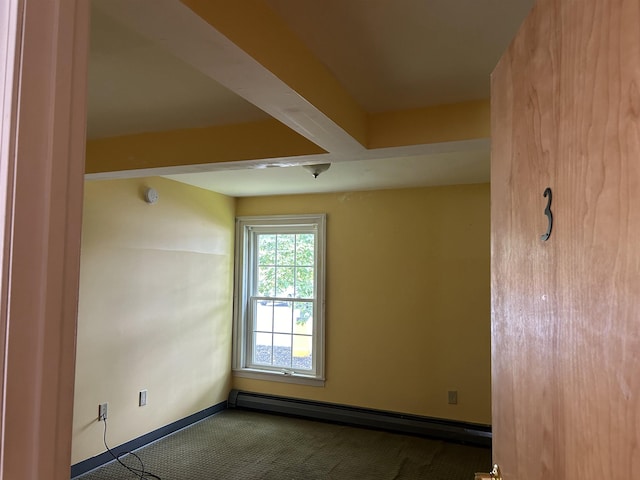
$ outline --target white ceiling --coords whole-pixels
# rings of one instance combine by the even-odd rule
[[[415,109],[433,105],[488,98],[490,72],[534,2],[528,0],[264,0],[307,47],[328,69],[365,111],[373,112]],[[113,0],[92,0],[92,27],[90,56],[88,138],[100,138],[139,133],[247,122],[269,118],[266,113],[177,57],[158,43],[115,17]],[[487,140],[458,151],[425,153],[398,157],[397,151],[390,150],[388,159],[378,152],[370,158],[352,157],[342,158],[316,180],[301,167],[254,169],[247,165],[221,166],[219,171],[170,175],[172,179],[235,196],[321,192],[488,182],[489,178],[489,148]]]
[[[370,112],[399,110],[485,98],[489,98],[489,75],[533,4],[533,0],[266,0],[317,57],[321,59],[364,109]]]
[[[87,136],[91,139],[154,131],[163,131],[182,128],[192,128],[257,120],[268,118],[267,114],[176,57],[150,40],[125,27],[99,10],[100,2],[93,0],[89,70],[88,115]]]

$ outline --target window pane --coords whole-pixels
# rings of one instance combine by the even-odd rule
[[[258,265],[275,265],[276,239],[276,234],[259,234],[258,237]]]
[[[313,267],[297,267],[296,269],[295,298],[314,298],[314,288]]]
[[[258,269],[258,281],[257,296],[275,296],[275,291],[276,271],[275,267],[271,267],[260,266]]]
[[[256,320],[254,329],[257,331],[267,332],[271,332],[273,328],[273,314],[274,312],[273,301],[258,301],[256,307]]]
[[[295,292],[294,289],[294,275],[295,267],[277,267],[276,274],[276,297],[293,297]]]
[[[301,266],[314,266],[314,254],[315,234],[298,234],[296,241],[296,265]]]
[[[311,335],[313,331],[313,304],[310,302],[296,302],[294,305],[294,318],[295,322],[294,327],[294,333],[301,334]]]
[[[291,368],[291,347],[292,335],[274,334],[273,339],[274,344],[273,351],[273,364],[274,366]]]
[[[272,343],[272,334],[262,333],[254,333],[254,363],[264,364],[271,365],[272,361],[273,346]]]
[[[276,265],[281,266],[291,266],[295,265],[295,234],[277,234],[277,248]]]
[[[312,370],[312,337],[309,336],[293,335],[293,349],[292,368],[301,369]]]
[[[274,332],[283,333],[292,333],[293,315],[293,306],[291,302],[275,302],[274,313]]]

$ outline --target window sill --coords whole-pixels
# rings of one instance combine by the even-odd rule
[[[278,372],[269,372],[261,370],[249,369],[233,369],[233,375],[237,377],[254,379],[259,380],[272,381],[286,383],[297,384],[321,387],[324,387],[325,383],[324,379],[298,374],[293,374],[289,375]]]

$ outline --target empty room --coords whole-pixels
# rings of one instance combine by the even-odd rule
[[[490,468],[490,446],[489,137],[488,75],[531,5],[523,1],[499,21],[483,2],[460,9],[451,5],[416,2],[241,2],[236,6],[204,2],[164,3],[93,1],[91,10],[86,179],[84,193],[72,460],[76,476],[112,459],[104,441],[121,453],[225,410],[242,407],[484,446],[480,470]],[[433,458],[412,473],[434,473]],[[338,469],[326,478],[342,478]]]
[[[247,0],[240,2],[175,0],[9,0],[0,4],[0,209],[1,213],[0,341],[0,479],[105,479],[456,478],[537,480],[543,478],[636,478],[640,366],[638,217],[640,132],[639,107],[640,9],[637,2],[582,0],[416,2]]]
[[[72,402],[58,399],[71,415],[68,450],[73,478],[470,478],[475,471],[492,469],[492,424],[496,424],[496,374],[492,399],[492,314],[495,339],[501,338],[497,276],[509,262],[501,263],[491,236],[500,231],[503,197],[493,195],[496,178],[510,184],[522,171],[502,177],[491,154],[503,154],[492,133],[516,116],[488,97],[501,87],[506,66],[522,45],[512,41],[526,17],[534,25],[542,8],[527,17],[535,1],[339,1],[249,0],[234,2],[191,0],[92,0],[85,13],[91,25],[76,54],[86,47],[86,118],[68,120],[86,126],[81,219],[63,221],[80,227]],[[552,181],[534,194],[539,201],[536,246],[553,238]],[[71,393],[69,378],[60,388]]]

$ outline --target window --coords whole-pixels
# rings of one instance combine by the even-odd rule
[[[234,296],[234,371],[236,375],[289,382],[322,385],[324,381],[324,293],[325,214],[317,215],[253,217],[238,217],[236,224],[236,280]]]

